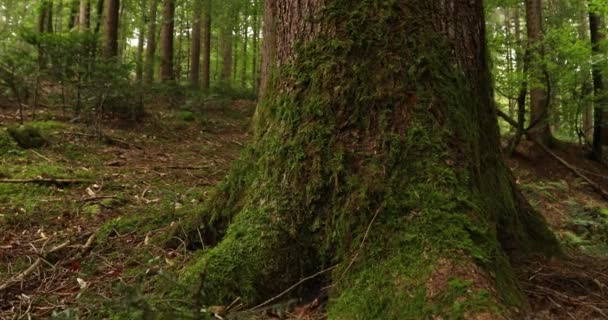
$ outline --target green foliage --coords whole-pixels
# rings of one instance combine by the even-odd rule
[[[25,149],[34,148],[38,148],[42,147],[48,143],[46,139],[43,136],[40,130],[31,126],[21,126],[17,127],[11,127],[7,128],[7,131],[20,147]]]

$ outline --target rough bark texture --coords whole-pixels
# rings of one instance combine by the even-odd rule
[[[116,57],[118,54],[118,36],[119,18],[120,0],[105,0],[104,33],[103,31],[104,37],[103,54],[104,58],[109,59]]]
[[[605,129],[605,122],[608,117],[608,105],[607,100],[604,96],[604,83],[601,65],[595,63],[592,68],[594,91],[596,98],[594,102],[594,121],[593,144],[593,152],[594,158],[601,161],[602,159],[602,146],[608,142],[608,130]],[[599,55],[603,53],[601,46],[602,41],[604,40],[605,36],[601,30],[602,22],[602,18],[597,14],[591,11],[589,15],[591,41],[594,55]]]
[[[276,22],[275,18],[276,14],[276,7],[273,2],[266,1],[264,2],[263,25],[263,38],[262,59],[260,75],[259,94],[260,98],[264,96],[269,80],[270,76],[269,72],[275,64],[276,48]]]
[[[200,80],[200,69],[201,47],[201,32],[202,24],[201,26],[202,3],[203,0],[195,0],[194,3],[192,32],[191,55],[190,83],[194,87],[198,87]]]
[[[173,65],[174,51],[174,27],[175,5],[175,0],[163,0],[163,18],[161,30],[161,39],[160,62],[160,77],[161,81],[166,82],[174,81],[174,69]]]
[[[528,49],[530,53],[531,61],[530,75],[532,80],[529,82],[530,88],[530,128],[529,132],[530,136],[546,145],[551,145],[553,139],[549,123],[548,96],[546,88],[549,80],[546,71],[546,67],[542,61],[544,58],[543,32],[542,0],[525,0],[526,12],[528,43]]]
[[[205,7],[203,19],[203,25],[204,29],[203,34],[203,54],[202,77],[202,87],[204,90],[208,90],[210,86],[210,78],[211,56],[211,0],[205,0]]]
[[[147,42],[146,50],[146,54],[144,72],[144,79],[145,83],[152,83],[154,78],[154,60],[156,49],[157,18],[158,0],[151,0],[150,3],[148,28],[147,37],[146,44]]]
[[[263,301],[309,275],[334,265],[333,271],[308,285],[330,285],[329,317],[333,319],[404,319],[451,318],[497,319],[512,312],[511,306],[525,309],[525,302],[512,273],[509,258],[517,254],[550,254],[558,252],[557,242],[540,216],[531,209],[517,189],[497,147],[499,137],[486,51],[482,0],[402,0],[396,1],[336,0],[268,1],[265,6],[275,14],[276,24],[265,25],[276,31],[273,41],[275,56],[266,60],[267,86],[255,117],[253,142],[213,194],[194,226],[201,228],[192,239],[202,239],[204,246],[214,246],[184,275],[184,281],[200,288],[204,304],[226,304],[238,297],[248,304]],[[201,285],[198,275],[206,274]]]

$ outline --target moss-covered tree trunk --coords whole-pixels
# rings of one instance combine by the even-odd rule
[[[525,311],[525,301],[511,270],[510,259],[517,254],[552,254],[559,250],[543,219],[526,204],[501,158],[498,147],[498,130],[489,77],[482,0],[408,0],[386,1],[358,0],[306,0],[298,1],[268,1],[276,20],[273,46],[272,72],[256,114],[254,141],[215,192],[201,216],[201,233],[192,238],[201,240],[209,250],[183,277],[197,288],[200,272],[205,274],[201,292],[204,304],[230,303],[236,296],[249,303],[261,302],[317,271],[337,266],[304,286],[329,285],[329,315],[331,319],[423,319],[436,317],[490,319],[513,312],[512,306]]]

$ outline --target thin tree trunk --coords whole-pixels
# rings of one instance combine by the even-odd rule
[[[104,37],[103,56],[107,59],[111,59],[117,57],[118,53],[118,41],[119,19],[120,0],[105,0],[105,13],[106,11],[104,22]]]
[[[604,90],[603,72],[601,66],[597,63],[592,66],[595,99],[594,104],[594,122],[592,154],[597,161],[603,161],[602,146],[608,142],[606,138],[608,132],[604,123],[608,117],[607,111],[608,105]],[[605,35],[602,30],[603,21],[601,17],[590,9],[589,15],[590,29],[592,48],[594,56],[598,56],[604,53],[601,47],[601,44],[605,38]]]
[[[72,0],[70,4],[70,14],[68,22],[68,29],[72,31],[77,24],[77,22],[79,11],[79,5],[80,1],[78,0]]]
[[[535,80],[530,90],[530,125],[529,134],[535,139],[548,146],[551,146],[553,141],[551,130],[549,124],[549,97],[546,88],[549,80],[545,65],[543,61],[544,57],[544,47],[543,43],[544,39],[543,30],[542,0],[526,0],[527,33],[528,37],[528,49],[530,53],[531,71],[530,75]]]
[[[248,20],[249,22],[248,16],[248,12],[245,12],[243,24],[243,36],[242,57],[243,61],[241,77],[241,86],[242,88],[246,88],[246,84],[248,72],[247,73],[248,63],[248,40],[249,42],[248,35],[248,27],[249,29]]]
[[[258,72],[259,46],[258,42],[259,38],[259,31],[260,29],[259,24],[259,20],[258,0],[253,0],[253,36],[252,45],[253,49],[252,70],[252,76],[253,90],[256,94],[258,91],[259,85]]]
[[[202,86],[203,90],[209,90],[210,86],[210,78],[211,56],[211,0],[205,0],[205,7],[203,19],[203,54],[202,77]]]
[[[142,83],[143,79],[143,73],[144,63],[143,59],[145,43],[145,31],[146,27],[145,18],[145,11],[146,7],[145,5],[145,1],[141,1],[141,8],[140,8],[142,16],[138,30],[138,41],[136,59],[136,83]]]
[[[90,0],[80,0],[79,27],[81,32],[89,31],[90,27],[90,13],[91,9]]]
[[[144,82],[148,84],[152,83],[154,79],[154,69],[156,48],[157,16],[158,0],[150,0],[149,19],[146,46],[146,55],[144,71]]]
[[[201,32],[202,24],[201,26],[202,4],[202,0],[194,0],[194,12],[192,33],[191,54],[190,82],[193,87],[198,87],[200,83],[200,66],[201,44]]]
[[[175,80],[174,69],[174,34],[175,0],[163,0],[163,18],[161,30],[161,41],[160,64],[160,78],[162,82],[171,82]]]
[[[104,20],[104,2],[110,1],[108,0],[99,0],[97,1],[96,10],[97,16],[94,31],[94,33],[98,34],[100,32],[101,28],[102,20]],[[107,6],[107,2],[105,5]]]
[[[221,40],[222,54],[222,70],[221,77],[222,85],[230,88],[231,82],[232,69],[233,47],[233,43],[232,26],[224,26],[222,30]]]
[[[593,140],[593,107],[592,102],[587,98],[592,94],[593,90],[591,82],[591,71],[587,68],[583,67],[580,72],[582,80],[581,91],[581,103],[585,104],[582,108],[582,133],[586,140],[591,141]],[[578,31],[580,40],[588,41],[590,38],[589,29],[590,31],[589,16],[589,11],[587,5],[588,0],[580,0],[582,9],[580,12],[580,18]]]

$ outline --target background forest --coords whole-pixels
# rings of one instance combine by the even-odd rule
[[[235,199],[218,200],[217,195],[235,188],[226,177],[244,176],[236,184],[249,179],[244,157],[257,151],[245,146],[254,138],[256,104],[264,98],[275,56],[264,42],[276,36],[268,25],[276,23],[261,0],[0,0],[0,315],[0,319],[52,318],[59,319],[153,319],[168,314],[195,319],[218,318],[325,319],[327,295],[314,295],[299,285],[256,306],[237,299],[228,305],[206,306],[200,300],[205,274],[191,266],[207,251],[208,236],[191,223],[203,206],[221,208]],[[608,176],[605,147],[608,143],[608,89],[605,84],[608,68],[605,18],[608,13],[607,0],[485,0],[486,35],[504,158],[529,202],[543,215],[572,259],[565,262],[532,263],[514,267],[537,319],[604,319],[608,313],[608,277],[605,273],[608,254]],[[193,287],[198,291],[189,296],[182,293]],[[456,282],[454,291],[467,286]],[[293,293],[306,299],[289,299]]]

